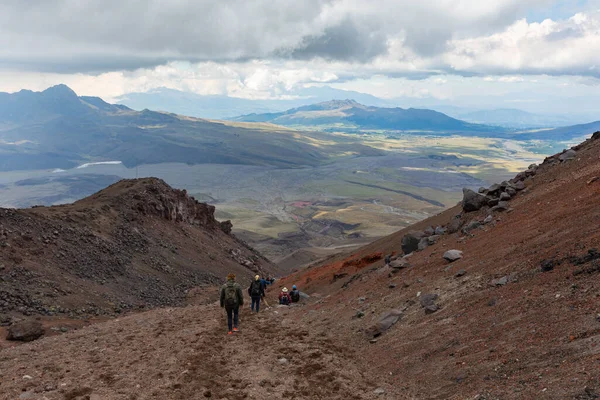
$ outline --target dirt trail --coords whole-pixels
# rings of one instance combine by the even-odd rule
[[[271,308],[257,315],[244,308],[240,316],[241,333],[227,337],[224,311],[215,305],[155,310],[91,326],[59,336],[0,351],[0,399],[91,399],[234,399],[357,399],[386,398],[373,393],[376,388],[356,364],[356,353],[335,340],[335,332],[316,331],[295,325],[295,321],[306,311],[302,308]]]

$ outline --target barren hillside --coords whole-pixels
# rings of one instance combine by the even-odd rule
[[[152,307],[184,304],[190,295],[204,294],[201,288],[217,284],[230,271],[247,278],[258,272],[275,272],[278,268],[229,234],[231,226],[214,220],[214,207],[198,202],[182,191],[173,189],[161,180],[149,178],[136,180],[123,180],[96,194],[70,205],[24,209],[0,209],[0,314],[4,320],[12,315],[36,315],[70,317],[87,317],[106,315]]]

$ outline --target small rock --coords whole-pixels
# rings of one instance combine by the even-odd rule
[[[488,215],[484,220],[484,224],[488,224],[491,223],[494,219],[493,215]]]
[[[495,206],[490,209],[493,211],[506,211],[509,207],[509,203],[506,201],[499,201],[499,203]]]
[[[358,301],[360,302],[358,303],[364,303],[362,302],[366,301],[366,297],[359,297]]]
[[[462,258],[463,256],[463,252],[459,250],[449,250],[444,253],[443,258],[450,262],[453,262],[458,260]]]
[[[495,306],[497,302],[497,299],[495,298],[493,298],[488,301],[488,306]]]
[[[491,284],[494,286],[503,286],[507,284],[509,279],[508,276],[505,276],[500,278],[492,280]]]
[[[425,307],[425,314],[430,314],[434,313],[439,310],[439,307],[437,305],[433,304]]]
[[[428,237],[423,237],[419,242],[418,246],[418,250],[421,251],[425,250],[429,245],[429,242]]]
[[[396,269],[400,269],[408,267],[409,265],[408,261],[406,259],[402,258],[403,259],[398,259],[390,262],[389,265],[391,268]]]
[[[488,206],[492,207],[497,206],[500,200],[497,198],[489,198],[487,203],[488,205]]]
[[[479,221],[475,220],[473,221],[472,221],[464,228],[463,229],[463,233],[467,234],[481,226],[481,224]]]
[[[28,375],[24,375],[23,378],[25,380],[32,380],[33,378],[32,376]]]
[[[434,234],[435,233],[435,229],[431,226],[428,226],[424,231],[425,236],[430,236]]]
[[[596,176],[594,177],[588,181],[587,180],[587,185],[590,185],[595,182],[600,180],[600,177]]]
[[[365,316],[365,315],[364,311],[360,310],[358,312],[357,310],[355,317],[357,318],[361,318]]]
[[[553,260],[543,260],[541,264],[541,271],[544,272],[548,272],[553,270],[555,266],[555,261]]]
[[[436,226],[434,234],[440,236],[445,234],[447,230],[446,229],[446,228],[440,226]]]
[[[394,283],[390,283],[389,286],[389,288],[394,289],[392,288],[396,288],[396,284]]]
[[[283,365],[288,363],[288,360],[285,358],[281,358],[277,360],[279,361],[278,362]]]
[[[500,201],[507,201],[511,199],[511,195],[506,192],[502,192],[500,195]]]
[[[460,217],[461,216],[455,216],[450,222],[447,227],[447,232],[451,234],[459,231],[463,224],[464,223]]]
[[[436,244],[440,237],[439,235],[433,235],[427,238],[428,243],[430,246]]]
[[[385,390],[382,388],[379,388],[375,389],[374,393],[378,395],[380,395],[385,394]]]
[[[465,275],[466,275],[466,271],[463,269],[459,270],[456,274],[455,277],[461,277]]]
[[[574,159],[576,157],[577,153],[575,150],[571,149],[569,149],[560,155],[559,158],[560,161],[563,162]]]
[[[438,294],[432,293],[430,294],[425,294],[420,297],[420,303],[422,307],[426,307],[428,306],[435,305],[435,300],[437,300],[439,296]]]
[[[374,338],[375,339],[371,339],[369,342],[372,344],[378,343],[377,342],[378,340]]]

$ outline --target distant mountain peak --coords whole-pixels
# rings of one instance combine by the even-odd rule
[[[42,92],[43,94],[48,95],[53,95],[59,97],[78,97],[78,95],[71,88],[64,84],[59,84],[48,88]]]

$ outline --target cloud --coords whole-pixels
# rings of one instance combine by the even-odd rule
[[[484,4],[479,0],[464,0],[458,3],[450,0],[233,0],[224,1],[204,0],[105,0],[100,2],[73,0],[7,0],[0,3],[0,67],[62,73],[94,73],[152,67],[176,61],[198,62],[209,61],[225,63],[252,60],[273,60],[281,58],[296,60],[320,60],[367,63],[388,53],[390,43],[400,41],[409,52],[419,57],[434,57],[447,50],[449,42],[457,38],[490,33],[507,26],[533,4],[547,4],[552,0],[496,0],[491,4]]]

